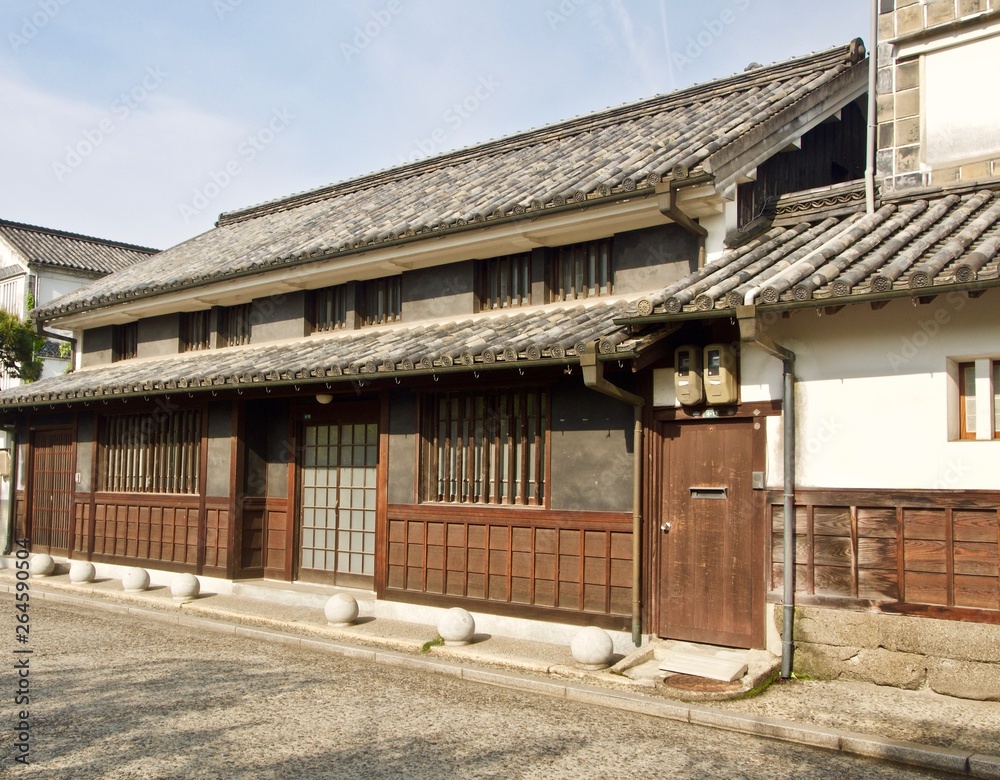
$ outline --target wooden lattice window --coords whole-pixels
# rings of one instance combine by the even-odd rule
[[[531,253],[525,253],[489,259],[480,261],[477,268],[477,292],[481,311],[531,305]]]
[[[181,326],[182,330],[182,350],[191,351],[209,349],[211,341],[211,310],[202,310],[204,311],[189,312],[182,314]]]
[[[558,301],[572,300],[611,294],[613,290],[613,281],[614,271],[611,252],[611,239],[603,239],[559,248],[554,251],[550,268],[550,287],[552,299]]]
[[[201,439],[201,412],[197,410],[181,410],[169,412],[161,409],[143,413],[104,416],[101,420],[99,486],[101,491],[136,493],[171,493],[196,494],[199,490],[199,455]]]
[[[222,331],[225,335],[225,346],[236,346],[249,344],[251,340],[253,303],[246,303],[225,308],[222,312]]]
[[[545,390],[533,389],[510,392],[464,393],[445,393],[429,396],[424,407],[424,451],[421,467],[424,501],[512,505],[543,505],[546,497],[546,437],[549,426],[548,394]]]
[[[312,320],[314,332],[323,332],[341,329],[346,326],[347,318],[347,303],[346,288],[343,284],[312,291]]]
[[[357,298],[359,306],[360,324],[364,326],[382,324],[399,320],[401,315],[402,294],[401,275],[370,280],[359,284]]]
[[[138,321],[124,324],[113,326],[112,335],[112,345],[114,356],[113,360],[123,360],[135,358],[137,354],[138,336]]]

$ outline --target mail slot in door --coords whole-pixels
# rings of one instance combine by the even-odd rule
[[[696,486],[689,487],[691,499],[706,499],[725,500],[727,497],[727,487],[722,487]]]

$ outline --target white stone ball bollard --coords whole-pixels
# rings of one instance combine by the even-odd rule
[[[133,567],[128,569],[122,577],[122,585],[124,590],[128,592],[135,592],[144,591],[149,587],[150,579],[146,570],[140,567]]]
[[[55,561],[49,554],[37,554],[32,556],[29,565],[30,574],[34,576],[49,576],[55,571]]]
[[[189,600],[197,598],[200,592],[200,582],[195,575],[188,573],[184,573],[176,576],[172,581],[170,587],[173,600]]]
[[[324,609],[325,617],[330,625],[339,626],[350,625],[356,620],[359,614],[359,604],[353,596],[343,593],[336,593],[327,600]]]
[[[84,561],[76,561],[71,564],[69,572],[69,578],[72,583],[77,584],[92,583],[96,576],[96,571],[95,567],[92,563]]]
[[[587,627],[578,632],[571,641],[570,649],[575,662],[584,669],[591,670],[603,669],[609,666],[613,655],[613,642],[609,634],[601,628],[595,627]]]
[[[446,611],[440,620],[437,627],[439,636],[443,639],[446,646],[458,646],[468,644],[471,640],[475,631],[475,622],[473,617],[466,609],[455,607]]]

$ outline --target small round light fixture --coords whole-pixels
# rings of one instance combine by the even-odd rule
[[[333,399],[333,395],[326,393],[316,393],[316,400],[319,404],[326,405],[331,403]]]

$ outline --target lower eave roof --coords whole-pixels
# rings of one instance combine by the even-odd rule
[[[981,290],[1000,285],[1000,180],[980,183],[976,189],[952,190],[941,188],[908,193],[882,203],[871,215],[861,210],[809,220],[808,215],[796,224],[773,228],[681,280],[639,301],[629,316],[618,321],[633,323],[729,315],[739,306],[754,304],[761,308],[831,307],[856,302],[889,300],[897,297],[924,298],[951,291]]]
[[[627,312],[623,301],[597,302],[576,305],[554,306],[502,314],[478,315],[456,321],[364,328],[286,342],[192,352],[156,358],[126,360],[78,371],[16,387],[0,393],[0,410],[51,404],[185,392],[211,391],[374,379],[476,371],[491,368],[575,364],[589,343],[596,341],[600,352],[611,357],[631,357],[640,344],[613,321]]]

